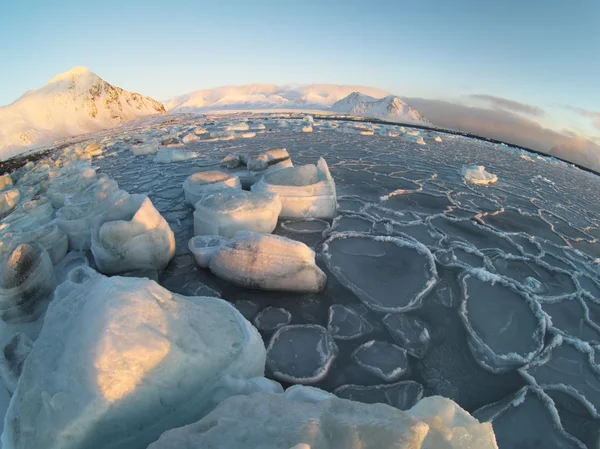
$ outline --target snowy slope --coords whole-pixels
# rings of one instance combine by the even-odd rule
[[[430,124],[420,113],[396,96],[389,96],[379,99],[370,98],[357,92],[355,92],[334,104],[331,108],[338,112],[342,112],[354,115],[377,118],[384,120],[405,123],[426,124]]]
[[[67,72],[59,75],[40,89],[27,92],[13,103],[0,109],[0,159],[4,159],[20,153],[28,148],[38,146],[62,138],[113,127],[125,121],[153,114],[165,112],[164,106],[155,100],[136,93],[132,93],[111,85],[84,67],[77,67]]]
[[[347,86],[323,84],[296,86],[280,86],[269,84],[254,84],[242,86],[227,86],[196,91],[188,94],[176,97],[166,103],[166,109],[171,112],[208,112],[218,110],[249,110],[272,109],[328,109],[334,104],[354,92],[358,92],[372,99],[385,97],[388,93],[379,89],[360,86]]]

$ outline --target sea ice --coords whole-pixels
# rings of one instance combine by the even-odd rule
[[[27,243],[35,241],[41,245],[48,253],[53,265],[57,264],[67,253],[69,246],[69,242],[66,234],[61,231],[56,224],[50,224],[28,232],[20,236],[23,243]]]
[[[484,166],[466,166],[461,169],[461,175],[464,179],[465,183],[475,184],[480,185],[485,185],[497,182],[498,178],[497,175],[490,173],[486,171]]]
[[[230,243],[222,247],[213,257],[209,266],[211,271],[216,275],[235,284],[254,289],[315,293],[320,291],[324,288],[326,281],[326,276],[323,272],[315,263],[315,253],[306,245],[297,241],[274,235],[251,232],[238,232]]]
[[[131,151],[134,156],[140,156],[153,154],[158,152],[159,146],[159,140],[152,140],[138,145],[131,146]]]
[[[8,187],[12,186],[13,182],[9,174],[7,173],[0,176],[0,191],[4,190]]]
[[[13,230],[28,231],[35,229],[50,222],[54,217],[55,212],[49,199],[41,196],[39,199],[26,201],[19,205],[12,213],[2,220],[3,223],[10,223]]]
[[[316,165],[307,165],[299,167],[290,167],[267,174],[257,183],[252,186],[252,190],[258,192],[271,192],[279,194],[282,202],[281,218],[310,218],[333,219],[336,214],[336,192],[334,180],[331,176],[326,162],[322,157]]]
[[[529,295],[521,291],[503,278],[481,269],[474,269],[461,277],[462,299],[459,315],[469,336],[469,347],[478,363],[484,368],[494,373],[501,373],[513,370],[530,362],[543,349],[546,326],[546,320],[538,302],[534,301]]]
[[[386,404],[401,410],[408,410],[421,400],[423,396],[424,389],[422,385],[413,381],[401,381],[396,383],[370,386],[354,385],[344,385],[337,388],[334,392],[335,395],[341,398],[369,404],[379,403]]]
[[[2,442],[4,448],[28,448],[66,449],[85,448],[144,449],[166,430],[198,421],[228,394],[249,393],[255,387],[262,391],[265,381],[254,383],[242,380],[264,375],[265,350],[259,333],[226,301],[205,297],[186,297],[174,294],[148,279],[105,277],[86,267],[70,271],[68,288],[58,290],[46,315],[41,333],[26,361],[8,412]]]
[[[187,145],[188,144],[190,144],[198,142],[200,139],[196,133],[194,132],[195,133],[190,133],[185,135],[182,139],[182,142]]]
[[[61,284],[66,280],[68,275],[70,271],[77,267],[82,266],[89,266],[89,261],[87,257],[85,252],[81,251],[72,251],[67,253],[65,257],[64,257],[55,265],[54,269],[57,281],[57,284]]]
[[[158,150],[158,151],[153,161],[157,163],[168,163],[184,161],[197,158],[199,155],[199,153],[190,151],[183,150],[176,148],[162,148]]]
[[[326,329],[318,325],[292,325],[281,327],[271,338],[267,350],[267,367],[276,379],[292,383],[311,384],[318,382],[326,377],[330,368],[338,353],[338,347]]]
[[[115,273],[133,270],[156,270],[165,268],[175,253],[175,241],[174,234],[165,220],[155,208],[147,196],[135,194],[120,199],[111,206],[94,221],[91,232],[91,248],[96,264],[101,272],[108,273]]]
[[[382,321],[394,339],[402,348],[406,349],[409,354],[417,358],[423,358],[429,345],[430,339],[430,333],[427,324],[423,321],[413,317],[408,316],[404,314],[387,314]]]
[[[206,171],[196,173],[188,177],[183,183],[183,187],[186,203],[193,206],[207,194],[229,188],[241,189],[241,184],[239,178],[219,171]]]
[[[275,172],[285,168],[294,167],[289,154],[285,148],[272,148],[267,150],[236,155],[229,155],[225,157],[221,163],[221,166],[231,169],[238,169],[231,173],[240,177],[243,188],[248,189],[262,178],[263,175]]]
[[[335,233],[324,243],[323,250],[324,259],[330,271],[370,309],[380,312],[403,312],[420,307],[423,299],[434,287],[438,279],[434,259],[430,251],[420,243],[395,237],[374,236],[352,233]]]
[[[17,332],[5,343],[0,353],[0,376],[6,388],[12,395],[16,389],[17,383],[22,371],[23,365],[33,346],[33,342],[26,334]]]
[[[19,201],[21,195],[19,189],[14,188],[0,191],[0,218],[2,218],[9,214],[17,205]]]
[[[358,347],[352,354],[352,359],[361,367],[387,382],[392,382],[396,381],[406,373],[409,368],[409,365],[406,350],[388,342],[371,340]]]
[[[281,209],[281,203],[277,194],[266,192],[250,192],[239,189],[226,189],[203,196],[195,205],[194,220],[194,235],[220,235],[227,238],[233,237],[236,232],[245,230],[257,232],[270,233],[275,229]]]
[[[372,332],[373,326],[356,311],[340,304],[333,304],[329,309],[327,330],[335,340],[350,340],[355,339]]]
[[[292,317],[290,312],[283,308],[271,307],[266,307],[254,317],[253,322],[257,329],[268,332],[271,332],[289,324]]]
[[[0,262],[0,319],[7,323],[18,323],[35,321],[46,309],[56,285],[56,281],[52,262],[46,250],[39,244],[35,242],[20,244],[5,259]]]
[[[196,262],[200,267],[207,268],[214,255],[219,251],[222,246],[228,243],[228,240],[218,235],[199,235],[201,236],[196,236],[189,240],[188,247],[194,256]]]
[[[519,447],[528,448],[549,448],[553,447],[560,448],[584,449],[587,447],[565,431],[560,421],[554,402],[542,389],[533,387],[524,387],[518,391],[511,397],[483,407],[472,413],[476,418],[483,422],[490,422],[494,429],[497,443],[500,448],[515,448]]]

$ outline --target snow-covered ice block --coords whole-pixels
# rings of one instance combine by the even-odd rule
[[[371,340],[358,347],[352,354],[352,359],[361,367],[387,382],[392,382],[396,381],[406,373],[409,367],[408,359],[406,350],[395,345],[387,342]]]
[[[387,314],[382,321],[394,339],[402,348],[406,349],[409,354],[417,358],[423,358],[428,348],[430,340],[430,333],[427,324],[419,319],[402,314]]]
[[[497,175],[490,173],[486,171],[484,166],[466,166],[461,169],[461,175],[466,183],[481,185],[485,185],[497,182],[498,178]]]
[[[257,232],[270,233],[275,229],[281,209],[281,203],[277,194],[266,192],[250,192],[239,189],[225,189],[204,196],[195,203],[194,222],[194,235],[220,235],[227,238],[233,237],[236,232],[245,230]]]
[[[307,115],[303,117],[303,122],[310,123],[314,123],[314,117],[310,115]]]
[[[249,130],[249,126],[247,122],[241,122],[237,123],[233,123],[225,127],[225,131],[245,131]]]
[[[168,163],[184,161],[197,158],[200,155],[196,152],[188,151],[175,148],[162,148],[158,150],[158,152],[153,161],[157,163]]]
[[[334,304],[329,308],[327,329],[334,339],[341,340],[350,340],[358,338],[369,333],[373,330],[373,326],[356,311],[340,304]]]
[[[422,445],[422,449],[498,449],[492,425],[487,422],[480,422],[457,404],[451,400],[440,396],[432,396],[423,399],[407,412],[424,422],[430,427]]]
[[[323,380],[327,375],[331,365],[337,356],[338,352],[338,347],[325,328],[318,325],[291,325],[282,327],[271,337],[267,350],[267,366],[272,373],[274,378],[287,382],[303,384],[312,384]]]
[[[104,175],[98,175],[97,180],[80,192],[66,197],[64,204],[67,205],[72,205],[79,206],[91,203],[97,203],[105,201],[118,190],[118,183],[114,180],[110,179]]]
[[[259,333],[227,301],[206,297],[186,297],[174,294],[148,279],[105,277],[84,266],[71,271],[67,288],[58,290],[47,313],[41,333],[26,361],[8,412],[2,442],[4,448],[80,449],[85,448],[144,449],[166,430],[198,421],[220,401],[231,394],[268,390],[276,391],[271,382],[251,379],[264,374],[265,350]]]
[[[330,173],[326,162],[322,157],[316,165],[307,165],[299,167],[290,167],[267,174],[257,183],[252,186],[252,190],[258,192],[274,192],[280,195],[282,203],[281,218],[312,218],[333,219],[336,214],[336,190],[334,181]]]
[[[60,230],[64,232],[68,238],[70,250],[77,251],[81,251],[89,249],[91,244],[91,229],[93,221],[96,217],[97,209],[97,205],[92,203],[88,203],[82,205],[64,206],[59,209],[56,213],[57,218],[56,222]]]
[[[7,173],[0,176],[0,191],[4,190],[13,185],[13,183],[12,179],[8,173]]]
[[[488,423],[480,423],[451,401],[440,397],[426,398],[407,413],[383,404],[365,404],[324,395],[306,394],[286,394],[291,390],[298,393],[304,392],[308,387],[294,386],[282,394],[258,394],[228,398],[202,420],[194,424],[167,432],[147,449],[172,449],[176,447],[226,449],[252,446],[264,449],[339,449],[359,448],[364,449],[497,449],[492,426]]]
[[[206,194],[229,188],[241,189],[241,184],[239,178],[219,171],[206,171],[196,173],[188,177],[183,183],[183,187],[186,203],[194,206]]]
[[[243,187],[247,189],[260,180],[263,175],[275,172],[285,168],[294,167],[289,154],[285,148],[272,148],[267,150],[255,152],[230,155],[226,156],[221,162],[221,166],[231,169],[238,169],[232,172],[240,178]]]
[[[103,147],[101,143],[97,142],[93,142],[89,144],[88,144],[83,151],[84,153],[89,155],[92,156],[100,156],[103,152]]]
[[[228,240],[221,236],[217,235],[203,235],[199,236],[196,236],[190,239],[188,243],[188,247],[194,256],[196,262],[200,267],[207,268],[214,255],[218,252],[220,248],[228,242]]]
[[[1,263],[0,268],[0,318],[7,323],[18,323],[35,321],[46,309],[56,285],[56,281],[52,262],[46,250],[39,244],[35,242],[19,244]]]
[[[302,127],[301,130],[302,133],[312,133],[313,131],[313,127],[310,125],[306,125]]]
[[[412,381],[402,381],[395,383],[369,386],[355,385],[344,385],[337,388],[334,392],[335,395],[341,398],[369,404],[379,403],[386,404],[401,410],[408,410],[422,399],[424,391],[424,387],[419,383]]]
[[[108,273],[115,273],[134,270],[159,270],[165,268],[175,253],[175,240],[174,235],[167,222],[160,214],[147,196],[135,194],[120,199],[112,205],[94,221],[91,232],[91,248],[96,264],[101,272]]]
[[[40,197],[39,199],[26,201],[18,206],[13,212],[2,220],[2,223],[10,223],[12,230],[29,231],[48,223],[54,218],[54,209],[49,199],[45,197]]]
[[[47,192],[47,195],[55,209],[58,209],[65,205],[65,202],[67,198],[85,190],[89,186],[97,181],[96,171],[91,167],[83,168],[77,166],[72,170],[66,170],[66,174],[53,182]]]
[[[323,245],[323,257],[330,271],[369,308],[376,311],[398,313],[419,308],[425,296],[433,289],[438,279],[434,258],[430,251],[423,244],[405,239],[395,237],[377,236],[349,232],[333,234]],[[398,293],[390,295],[390,291]]]
[[[228,245],[224,246],[215,254],[210,263],[210,270],[216,275],[235,284],[254,289],[287,291],[313,293],[319,292],[324,288],[326,281],[326,274],[316,265],[314,251],[301,242],[274,235],[251,232],[238,232],[235,237]]]
[[[66,234],[60,230],[56,224],[48,224],[48,225],[26,233],[21,237],[24,243],[35,241],[41,245],[48,253],[53,265],[57,263],[66,255],[69,248],[69,242]]]
[[[271,307],[266,307],[254,317],[253,322],[257,329],[264,331],[271,332],[289,324],[292,317],[290,312],[283,308]]]
[[[131,151],[134,156],[140,156],[152,154],[157,153],[160,145],[158,140],[153,140],[137,145],[131,146]]]
[[[56,264],[54,268],[55,274],[57,280],[57,284],[60,284],[66,280],[68,275],[70,271],[77,267],[82,266],[89,266],[89,261],[87,257],[85,252],[81,251],[71,251]]]
[[[195,133],[190,133],[185,135],[182,139],[182,142],[187,145],[188,144],[190,144],[198,142],[200,139],[196,133],[194,132]]]
[[[199,126],[193,129],[193,133],[199,136],[202,135],[206,134],[208,132],[205,129]]]
[[[2,218],[9,214],[17,205],[19,201],[21,195],[19,189],[15,188],[11,189],[6,189],[0,192],[0,218]]]
[[[482,422],[488,422],[493,426],[497,442],[500,448],[522,447],[527,448],[554,448],[586,449],[585,445],[564,430],[555,405],[551,398],[542,389],[535,387],[524,387],[511,396],[495,403],[487,405],[475,411],[472,415]]]
[[[244,132],[239,134],[239,137],[244,138],[252,138],[256,137],[256,133],[254,132]]]
[[[462,301],[459,311],[459,315],[467,332],[469,347],[478,363],[484,368],[494,373],[501,373],[513,370],[530,362],[543,350],[546,330],[546,320],[538,302],[503,278],[482,269],[473,269],[461,277]]]

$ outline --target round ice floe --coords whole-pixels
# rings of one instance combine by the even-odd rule
[[[45,311],[53,293],[56,283],[52,262],[46,250],[38,243],[33,242],[22,244],[16,247],[2,263],[0,267],[0,318],[7,323],[14,323],[34,321]]]
[[[358,347],[352,354],[352,359],[361,367],[387,382],[392,382],[397,380],[408,371],[409,365],[406,350],[395,345],[387,342],[371,340]]]
[[[292,317],[290,312],[283,308],[267,307],[255,316],[253,322],[257,329],[268,332],[277,330],[278,329],[289,324]]]
[[[196,236],[190,239],[188,243],[188,247],[194,256],[196,262],[199,266],[204,268],[208,267],[212,258],[220,248],[228,242],[228,240],[218,235],[202,235],[200,236]]]
[[[157,270],[165,268],[175,253],[175,243],[174,234],[165,220],[155,208],[149,198],[144,195],[129,195],[114,203],[94,221],[91,232],[91,249],[97,266],[100,271],[106,273],[115,273],[133,270]]]
[[[519,447],[528,448],[552,448],[586,449],[585,445],[564,430],[560,420],[558,411],[554,402],[541,388],[531,387],[524,387],[511,396],[500,401],[483,407],[475,411],[472,415],[483,422],[490,422],[493,426],[499,448],[515,448]]]
[[[265,350],[259,333],[227,301],[206,297],[185,297],[173,294],[149,279],[105,277],[88,269],[72,270],[67,287],[55,295],[44,321],[42,332],[25,362],[12,404],[7,413],[9,420],[2,437],[3,447],[22,448],[117,448],[144,449],[166,430],[195,422],[211,410],[216,404],[232,394],[247,394],[257,389],[262,392],[267,381],[251,379],[264,374]]]
[[[299,167],[291,167],[267,174],[256,184],[252,186],[252,190],[258,192],[274,192],[280,195],[282,203],[281,218],[310,218],[333,219],[336,214],[336,193],[334,180],[331,176],[326,161],[321,158],[317,165],[307,165]]]
[[[7,189],[0,192],[0,218],[2,218],[10,213],[17,205],[19,201],[20,197],[20,191],[16,188],[11,189]]]
[[[338,348],[334,341],[325,328],[318,325],[293,325],[280,328],[272,337],[267,348],[267,366],[276,379],[289,382],[303,384],[312,384],[318,382],[326,377],[330,367],[338,353]]]
[[[300,220],[295,220],[285,221],[281,222],[281,227],[286,230],[294,233],[303,234],[322,233],[326,231],[330,228],[330,224],[326,221],[317,219],[312,219],[308,219]]]
[[[323,272],[315,263],[315,253],[306,245],[297,241],[277,236],[252,232],[238,232],[233,240],[228,244],[224,246],[215,254],[210,263],[210,269],[215,275],[241,286],[256,289],[315,293],[320,291],[324,288],[326,281],[326,276]]]
[[[371,404],[378,403],[386,404],[401,410],[407,410],[411,408],[423,398],[424,389],[422,385],[413,381],[402,381],[396,383],[370,386],[352,385],[344,385],[337,388],[333,393],[340,398]]]
[[[196,173],[188,177],[183,184],[183,188],[186,202],[193,206],[205,195],[220,190],[230,188],[241,189],[241,184],[239,178],[219,171],[206,171]]]
[[[374,236],[352,233],[333,234],[324,244],[323,252],[326,263],[331,272],[368,307],[373,310],[383,312],[402,312],[419,308],[424,297],[432,290],[438,279],[434,259],[430,251],[420,243],[395,237]]]
[[[220,235],[227,238],[233,237],[236,232],[244,230],[257,232],[270,233],[275,229],[281,209],[281,203],[277,194],[266,192],[250,192],[239,189],[224,189],[204,196],[195,203],[194,222],[194,235]]]
[[[373,326],[356,311],[340,304],[333,304],[329,309],[327,329],[334,339],[341,340],[350,340],[358,338],[369,333],[373,330]]]
[[[546,326],[545,317],[538,303],[505,279],[481,269],[474,269],[461,277],[462,301],[459,314],[469,337],[469,346],[477,362],[484,368],[495,373],[507,372],[529,363],[543,349]]]
[[[388,314],[383,319],[384,324],[396,342],[411,355],[418,358],[423,358],[428,348],[430,340],[430,333],[426,323],[416,318],[402,314]]]

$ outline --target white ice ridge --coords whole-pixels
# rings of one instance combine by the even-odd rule
[[[258,192],[271,192],[280,194],[282,204],[281,218],[310,218],[333,219],[336,214],[336,191],[335,184],[324,159],[320,158],[317,164],[286,168],[273,173],[267,173],[259,182],[252,186],[252,190]]]
[[[461,169],[461,175],[466,183],[481,185],[489,184],[497,182],[498,178],[497,175],[490,173],[486,171],[484,166],[466,166]]]
[[[303,243],[283,237],[253,232],[244,231],[236,234],[232,241],[225,245],[213,256],[209,266],[211,271],[216,275],[235,284],[249,288],[265,290],[275,290],[314,293],[321,291],[324,287],[327,279],[325,273],[315,264],[315,252]]]
[[[251,391],[265,391],[268,380],[245,380],[264,375],[265,351],[260,335],[232,305],[220,299],[204,297],[186,297],[174,294],[148,279],[106,277],[85,266],[69,272],[68,280],[59,287],[46,315],[41,333],[25,362],[16,390],[9,407],[2,442],[3,449],[51,449],[144,449],[166,430],[198,421],[218,403],[230,395]]]
[[[147,195],[127,195],[117,201],[98,217],[94,222],[91,232],[91,249],[99,270],[105,273],[115,273],[133,270],[157,270],[165,268],[175,253],[175,242],[174,235],[166,221],[155,208]]]
[[[409,411],[404,412],[384,404],[366,404],[342,399],[309,387],[292,387],[282,394],[258,394],[231,397],[219,405],[213,412],[197,423],[167,432],[147,449],[172,449],[178,447],[193,449],[207,448],[222,449],[253,447],[264,449],[347,449],[351,448],[372,449],[498,449],[491,423],[480,423],[452,401],[438,396],[423,399]]]

